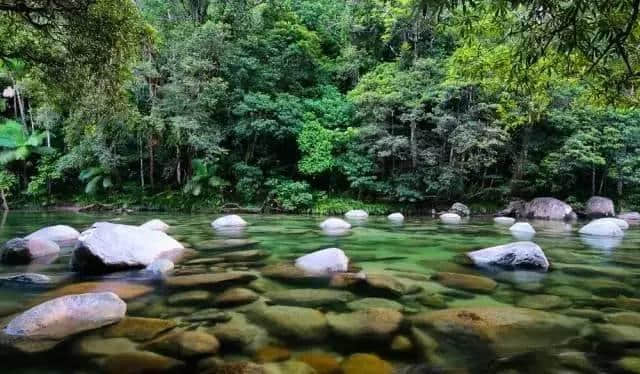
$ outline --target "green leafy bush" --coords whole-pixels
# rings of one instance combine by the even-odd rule
[[[266,184],[270,190],[268,199],[268,203],[272,208],[286,212],[308,212],[313,203],[313,195],[310,191],[310,187],[308,183],[289,180],[273,179],[269,179]]]
[[[326,197],[321,199],[320,199],[313,205],[312,212],[313,214],[326,215],[341,215],[352,209],[361,209],[366,211],[372,215],[383,215],[389,213],[393,210],[390,205],[382,203],[367,203],[349,198],[331,197]]]

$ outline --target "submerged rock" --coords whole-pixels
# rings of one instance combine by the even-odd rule
[[[103,356],[126,353],[137,351],[136,350],[137,345],[128,339],[119,337],[117,338],[105,338],[100,336],[90,335],[81,338],[73,343],[73,353],[82,356]]]
[[[518,301],[517,306],[526,308],[544,310],[555,309],[570,306],[571,302],[561,297],[554,295],[549,295],[541,294],[539,295],[529,295],[524,297]]]
[[[142,348],[173,357],[180,358],[188,358],[214,354],[218,351],[220,344],[214,336],[201,331],[177,331],[162,336],[152,341],[145,344]]]
[[[623,230],[627,230],[629,227],[629,223],[623,219],[608,217],[607,218],[603,218],[597,219],[591,222],[609,222],[613,223],[617,225]]]
[[[362,220],[368,218],[368,214],[366,211],[362,210],[351,210],[344,214],[347,219],[359,220]]]
[[[216,229],[235,228],[241,228],[247,226],[248,224],[244,219],[237,215],[229,215],[220,217],[215,220],[211,223],[212,227]]]
[[[0,262],[7,264],[27,264],[38,258],[57,256],[60,251],[60,247],[54,242],[46,239],[38,238],[24,239],[20,238],[16,238],[8,241],[3,245],[2,252],[0,256]]]
[[[620,237],[624,235],[622,229],[615,223],[608,220],[595,220],[584,226],[579,230],[579,233],[584,235],[599,236],[616,237]]]
[[[353,340],[366,340],[370,339],[377,340],[387,340],[391,339],[392,335],[398,330],[403,319],[403,314],[396,310],[381,308],[371,308],[343,314],[329,313],[327,316],[328,325],[335,334]]]
[[[74,245],[78,239],[80,235],[78,231],[71,227],[66,225],[56,225],[42,228],[26,236],[25,239],[36,239],[52,241],[63,247],[70,246]]]
[[[332,354],[319,351],[312,351],[303,353],[295,357],[295,360],[302,362],[313,368],[318,374],[324,374],[341,373],[339,358]]]
[[[291,356],[291,351],[283,347],[270,345],[261,348],[257,351],[255,357],[256,361],[260,363],[277,362],[288,360]]]
[[[142,228],[150,230],[154,230],[163,232],[167,232],[169,230],[170,226],[161,220],[157,219],[153,219],[139,226]]]
[[[599,196],[593,196],[585,203],[585,213],[588,217],[593,218],[607,217],[611,217],[615,216],[615,211],[614,204],[612,200],[608,198]]]
[[[115,293],[103,292],[63,296],[40,304],[22,313],[10,321],[2,332],[8,336],[38,340],[60,341],[72,335],[115,323],[123,319],[126,311],[126,305]]]
[[[596,324],[596,335],[604,341],[611,344],[621,345],[640,344],[640,327],[636,327],[627,325],[605,324]]]
[[[449,224],[457,224],[461,223],[462,220],[460,215],[453,213],[444,213],[439,216],[439,218],[442,223]]]
[[[434,275],[433,278],[443,285],[447,287],[460,289],[474,292],[487,293],[491,293],[497,287],[497,283],[492,279],[480,276],[445,272],[439,272]]]
[[[227,272],[223,273],[209,273],[168,277],[165,284],[170,287],[180,288],[183,287],[218,288],[238,284],[246,284],[258,278],[255,274],[239,272]]]
[[[328,334],[327,321],[324,314],[314,309],[288,306],[269,306],[257,310],[251,313],[251,319],[255,321],[268,330],[270,333],[285,339],[308,342],[315,342],[322,341]]]
[[[524,212],[524,216],[528,218],[558,220],[567,220],[575,218],[575,214],[570,206],[564,202],[554,198],[548,197],[540,197],[532,200],[525,205]]]
[[[89,282],[73,283],[46,293],[43,296],[47,298],[53,298],[68,295],[88,293],[93,293],[110,292],[114,293],[120,298],[124,300],[129,300],[151,293],[154,289],[149,286],[141,284],[131,283],[116,281],[105,281],[103,282]]]
[[[520,232],[524,233],[535,234],[536,232],[532,225],[527,222],[517,222],[510,227],[509,230],[513,232]]]
[[[375,294],[379,294],[385,296],[399,297],[408,293],[411,291],[406,285],[391,275],[380,273],[378,274],[366,274],[364,281],[369,291]]]
[[[467,217],[471,215],[471,212],[469,208],[465,205],[461,203],[457,202],[453,204],[449,210],[450,213],[454,213],[457,214],[462,217]]]
[[[404,217],[401,213],[397,212],[395,213],[390,214],[387,216],[388,220],[389,220],[393,222],[400,222],[404,221]]]
[[[167,259],[159,259],[155,260],[145,268],[145,271],[153,275],[153,276],[162,277],[172,272],[175,266],[173,262]]]
[[[13,275],[0,277],[0,284],[3,283],[29,285],[43,285],[52,283],[52,279],[48,276],[43,274],[33,273],[24,273]]]
[[[223,292],[215,297],[214,302],[217,306],[221,306],[225,307],[241,305],[250,303],[256,301],[259,297],[255,292],[249,289],[236,287],[228,289]]]
[[[505,225],[512,225],[516,222],[515,218],[509,217],[496,217],[493,219],[495,223]]]
[[[210,292],[203,290],[193,290],[191,291],[181,292],[171,295],[167,300],[167,304],[173,306],[195,305],[208,304],[212,303],[213,296]]]
[[[329,275],[336,272],[347,272],[349,260],[343,251],[337,248],[328,248],[322,250],[316,251],[298,258],[295,262],[295,266],[304,271],[312,274],[325,275]]]
[[[396,301],[383,298],[378,298],[370,297],[368,298],[361,298],[350,302],[346,305],[348,309],[352,311],[356,311],[374,308],[381,308],[401,311],[403,309],[403,305]]]
[[[549,262],[541,248],[536,244],[532,242],[523,241],[521,242],[516,242],[475,251],[468,252],[467,255],[475,265],[487,267],[493,266],[511,269],[531,269],[547,271],[549,267]]]
[[[267,333],[264,329],[249,322],[243,313],[229,313],[231,318],[229,321],[216,323],[214,327],[210,329],[210,332],[217,337],[224,347],[231,347],[240,348],[244,350],[250,351],[257,346],[261,346],[262,342],[267,340]]]
[[[393,374],[393,369],[392,365],[377,356],[372,354],[356,353],[346,358],[341,364],[342,372],[345,374]]]
[[[153,318],[135,317],[126,317],[119,322],[103,329],[102,331],[102,335],[107,338],[127,338],[136,341],[147,341],[152,339],[163,333],[176,327],[176,322],[169,320]]]
[[[348,291],[325,289],[319,289],[291,289],[267,292],[264,296],[275,304],[284,305],[310,307],[317,307],[321,306],[343,304],[355,299],[355,295]]]
[[[111,355],[105,358],[100,364],[102,371],[107,374],[134,374],[157,373],[179,373],[184,372],[185,364],[181,361],[171,358],[150,352],[142,351],[134,352]]]
[[[155,259],[171,257],[185,248],[180,243],[163,232],[143,229],[139,227],[102,222],[94,224],[92,228],[82,233],[72,257],[72,268],[77,271],[91,273],[120,270],[133,267],[144,267],[150,265]]]

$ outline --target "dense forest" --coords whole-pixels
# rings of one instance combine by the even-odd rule
[[[453,201],[501,203],[515,197],[554,196],[578,205],[594,194],[610,196],[627,208],[640,208],[640,97],[635,87],[640,80],[639,0],[590,1],[283,0],[0,0],[0,164],[0,191],[10,205],[98,201],[170,209],[217,208],[229,202],[279,211],[331,213],[360,206],[382,213],[389,205],[420,208]]]

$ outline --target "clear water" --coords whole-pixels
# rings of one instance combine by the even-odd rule
[[[391,298],[402,305],[404,320],[396,332],[381,340],[356,339],[350,342],[330,332],[323,340],[311,343],[267,336],[269,343],[290,350],[294,359],[303,352],[330,352],[340,359],[354,353],[373,353],[390,363],[398,373],[454,372],[459,373],[569,373],[624,372],[634,357],[640,357],[640,328],[630,325],[640,323],[640,303],[634,303],[640,296],[640,231],[632,226],[621,241],[582,238],[576,233],[581,223],[571,225],[557,222],[531,222],[538,232],[532,240],[543,248],[553,267],[549,273],[519,272],[484,272],[466,264],[459,258],[467,251],[516,241],[506,226],[494,224],[491,219],[475,218],[461,225],[444,225],[430,218],[409,219],[402,225],[391,224],[383,217],[372,217],[352,229],[348,236],[329,237],[317,228],[323,217],[246,215],[250,226],[239,236],[257,241],[253,249],[261,249],[270,255],[265,259],[234,264],[230,260],[224,265],[227,269],[252,272],[259,276],[263,265],[288,262],[303,254],[326,247],[339,247],[347,253],[356,271],[389,275],[412,290],[406,294]],[[430,311],[465,308],[473,312],[477,307],[502,308],[510,306],[546,309],[545,321],[570,317],[576,332],[556,338],[549,329],[541,328],[538,322],[524,324],[516,337],[505,338],[499,333],[486,339],[466,338],[464,329],[452,329],[450,333],[437,332],[430,335],[438,346],[430,351],[412,326],[412,317]],[[112,220],[119,223],[140,224],[151,218],[160,218],[173,227],[169,233],[198,251],[193,260],[213,257],[236,249],[198,250],[202,242],[224,238],[210,227],[213,217],[204,215],[158,214],[113,215],[107,214],[42,213],[10,212],[0,223],[0,239],[4,240],[25,235],[41,227],[56,224],[67,224],[82,230],[97,221]],[[97,279],[76,275],[69,269],[70,249],[66,251],[52,263],[23,266],[0,266],[0,275],[35,272],[50,276],[56,284],[44,286],[0,284],[0,313],[7,318],[38,300],[47,292],[67,284]],[[19,356],[3,357],[2,372],[56,373],[79,372],[100,372],[101,354],[88,357],[74,350],[74,341],[85,336],[71,338],[51,351],[26,357]],[[173,319],[182,327],[189,329],[211,329],[215,322],[187,322],[184,318],[210,306],[171,306],[166,302],[171,295],[189,289],[171,290],[159,283],[150,283],[139,279],[133,271],[102,276],[96,280],[118,280],[151,284],[155,290],[152,294],[128,301],[129,315]],[[451,272],[489,277],[499,283],[494,290],[480,292],[446,287],[431,278],[436,272]],[[330,288],[325,282],[299,284],[260,277],[251,287],[262,292],[292,288]],[[254,359],[252,348],[223,346],[217,356],[228,361]],[[182,273],[225,271],[219,266],[183,263],[176,267]],[[216,308],[222,311],[251,315],[251,306],[264,307],[264,299],[236,308]],[[323,313],[343,313],[349,311],[343,302],[314,308]],[[390,340],[398,335],[408,338],[409,347],[401,351],[390,349]],[[370,290],[360,287],[351,289],[357,300],[372,296]],[[198,372],[196,359],[188,359],[185,372]],[[555,295],[560,297],[545,299],[532,297],[538,295]],[[614,334],[602,326],[619,328]],[[363,368],[362,374],[375,371]]]

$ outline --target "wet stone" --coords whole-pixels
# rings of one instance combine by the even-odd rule
[[[368,309],[375,308],[384,308],[399,311],[403,309],[403,305],[396,301],[382,298],[360,298],[350,302],[346,305],[349,310],[355,311]]]
[[[175,359],[150,352],[134,352],[118,354],[109,356],[100,363],[102,371],[107,374],[134,374],[157,373],[178,373],[182,372],[185,366],[183,362]]]
[[[341,367],[344,374],[393,374],[393,367],[387,362],[372,354],[368,354],[358,353],[359,354],[354,354],[348,357],[341,363]]]
[[[74,354],[82,356],[102,356],[126,353],[136,351],[136,344],[130,340],[125,338],[104,338],[100,336],[85,336],[74,342],[73,349]]]
[[[547,310],[561,308],[569,306],[571,302],[561,297],[554,295],[543,295],[532,295],[526,296],[522,298],[518,301],[517,306],[526,308],[543,310]]]
[[[356,298],[351,292],[338,290],[324,289],[290,289],[288,290],[284,290],[267,292],[264,296],[275,304],[282,305],[309,307],[315,307],[327,305],[343,304]]]
[[[282,347],[276,346],[265,346],[257,351],[255,355],[255,360],[260,363],[272,362],[276,362],[288,360],[291,356],[291,352],[287,349]]]
[[[201,331],[176,331],[161,336],[156,339],[145,344],[142,348],[159,353],[178,358],[187,358],[214,354],[218,351],[220,344],[214,336]]]
[[[311,342],[323,340],[328,334],[327,321],[324,314],[314,309],[289,306],[270,306],[258,310],[252,313],[251,319],[265,328],[274,335],[299,341],[307,341]]]
[[[107,338],[111,338],[122,337],[131,339],[137,341],[146,341],[154,338],[160,334],[174,328],[176,325],[175,321],[153,318],[131,317],[125,317],[123,320],[102,330],[102,335]]]
[[[174,306],[194,305],[205,304],[209,304],[212,302],[213,296],[210,292],[202,290],[196,290],[192,291],[189,291],[177,293],[171,296],[167,300],[167,304]]]
[[[226,322],[232,319],[230,314],[226,312],[221,311],[217,309],[209,308],[211,309],[204,309],[196,311],[182,318],[184,321],[193,322],[209,322],[213,323],[220,322]]]
[[[253,291],[249,289],[243,288],[230,288],[215,297],[214,301],[215,305],[228,307],[229,306],[234,306],[246,304],[250,303],[257,300],[259,296]]]
[[[606,315],[606,320],[611,323],[616,324],[635,326],[640,327],[640,313],[630,312],[620,312],[618,313],[614,313]]]
[[[445,286],[448,287],[460,289],[467,291],[483,293],[491,293],[497,287],[497,283],[492,279],[480,276],[445,272],[435,273],[433,278]]]
[[[217,273],[176,276],[167,278],[165,284],[169,287],[179,288],[183,287],[204,288],[211,288],[226,287],[237,284],[245,284],[255,280],[257,276],[249,273],[235,272],[228,272],[226,273]]]
[[[615,344],[636,344],[640,343],[640,327],[629,326],[625,325],[607,324],[598,324],[596,327],[596,333],[599,337],[601,339],[608,343]]]
[[[305,352],[295,357],[295,359],[304,363],[315,369],[318,374],[334,374],[340,372],[340,366],[338,358],[332,354],[321,352]]]
[[[327,318],[331,330],[336,334],[353,340],[370,339],[383,340],[390,339],[392,334],[397,331],[403,319],[403,315],[396,310],[381,308],[371,308],[348,313],[340,313],[342,314],[328,313]]]

